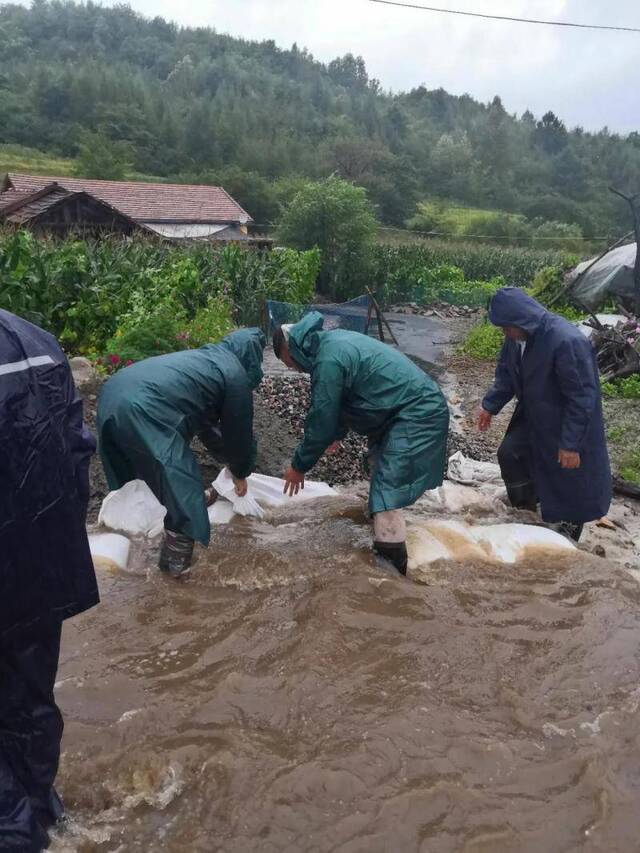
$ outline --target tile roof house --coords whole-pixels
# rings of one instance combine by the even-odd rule
[[[252,218],[223,188],[213,186],[89,180],[78,178],[36,176],[8,173],[0,185],[0,221],[45,232],[61,234],[71,230],[79,229],[124,234],[140,232],[170,241],[242,242],[252,244],[267,245],[271,242],[263,237],[251,237]]]

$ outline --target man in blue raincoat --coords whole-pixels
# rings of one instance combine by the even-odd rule
[[[89,489],[88,466],[96,442],[83,425],[82,408],[67,360],[54,338],[39,328],[0,309],[0,850],[4,852],[36,853],[48,845],[47,829],[63,816],[62,805],[53,786],[58,767],[63,721],[53,697],[63,621],[97,604],[99,597],[85,526]]]
[[[449,417],[447,402],[437,384],[404,355],[386,344],[359,333],[339,329],[323,332],[323,317],[317,312],[312,312],[295,325],[278,327],[274,334],[274,352],[287,366],[311,374],[311,401],[305,424],[304,436],[295,453],[285,479],[285,491],[295,495],[304,485],[304,477],[325,452],[352,430],[368,437],[371,477],[369,509],[374,521],[374,549],[405,575],[407,566],[406,532],[402,508],[411,505],[426,491],[442,485],[445,467]]]
[[[166,510],[164,539],[158,566],[176,577],[188,573],[195,540],[207,546],[210,536],[210,527],[201,474],[190,444],[196,434],[215,456],[225,461],[233,477],[238,495],[247,493],[246,478],[252,473],[256,449],[253,433],[253,391],[262,381],[262,360],[266,338],[259,329],[244,329],[230,334],[218,344],[146,359],[122,370],[105,383],[98,404],[99,448],[109,486],[116,490],[134,478],[144,480]]]
[[[508,287],[496,292],[489,305],[489,320],[504,331],[505,339],[498,361],[494,385],[483,400],[478,423],[480,430],[487,430],[493,417],[515,396],[518,402],[505,437],[498,451],[498,460],[511,503],[516,507],[535,511],[539,501],[543,520],[558,524],[559,530],[577,541],[581,534],[584,523],[607,515],[612,495],[610,467],[604,429],[598,369],[594,350],[588,339],[572,324],[547,310],[534,299],[518,288]]]

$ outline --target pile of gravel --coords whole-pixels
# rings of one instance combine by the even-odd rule
[[[304,424],[310,401],[310,384],[307,376],[298,375],[289,377],[266,377],[257,390],[259,409],[269,413],[288,429],[290,435],[297,441],[303,437]],[[367,445],[366,439],[353,433],[349,433],[338,452],[334,456],[324,455],[308,475],[310,479],[321,480],[333,485],[357,482],[367,478],[363,463]],[[449,432],[447,459],[460,449],[466,456],[483,461],[495,461],[495,448],[492,443],[492,437],[469,429],[462,434]],[[259,438],[259,445],[267,440]]]
[[[409,314],[430,317],[438,317],[442,319],[474,317],[480,314],[482,309],[466,306],[459,306],[453,305],[443,302],[436,301],[428,305],[420,305],[416,303],[406,303],[393,306],[388,310],[395,313]]]
[[[257,390],[257,394],[259,406],[273,413],[282,423],[286,423],[291,434],[298,440],[302,438],[304,431],[304,425],[310,401],[310,379],[302,374],[288,377],[266,377]],[[366,478],[363,462],[367,445],[366,439],[353,433],[349,433],[342,443],[341,449],[332,455],[325,454],[307,475],[309,479],[325,481],[331,485],[352,483]]]
[[[456,433],[450,431],[448,439],[447,458],[449,458],[460,450],[467,457],[475,460],[492,462],[496,462],[495,442],[495,438],[491,435],[476,432],[475,429],[470,428],[463,433]]]

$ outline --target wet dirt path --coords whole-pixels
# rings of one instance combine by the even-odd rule
[[[637,805],[640,800],[640,586],[633,576],[628,532],[601,533],[615,561],[579,551],[568,559],[539,559],[514,567],[479,564],[435,565],[418,583],[398,577],[374,559],[361,499],[348,497],[275,511],[262,521],[239,519],[215,531],[210,550],[201,553],[188,583],[176,583],[156,572],[154,547],[138,543],[128,572],[100,573],[101,606],[65,624],[57,694],[66,722],[59,786],[71,816],[70,826],[50,847],[56,853],[330,853],[601,853],[634,853],[638,850]],[[412,328],[392,325],[411,355],[431,364],[450,351],[428,317],[423,341]],[[467,412],[482,377],[469,375],[454,388]],[[410,523],[422,523],[419,506]]]

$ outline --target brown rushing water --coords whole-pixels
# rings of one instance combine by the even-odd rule
[[[70,831],[51,845],[55,851],[282,853],[412,853],[528,853],[639,851],[638,809],[640,802],[640,586],[622,569],[583,554],[552,566],[543,560],[511,569],[483,564],[434,567],[429,587],[384,573],[369,552],[369,530],[353,504],[346,500],[283,511],[266,523],[240,519],[217,531],[210,551],[201,557],[188,582],[178,584],[139,562],[129,573],[101,573],[102,605],[66,625],[57,696],[67,719],[59,786],[73,819]]]

